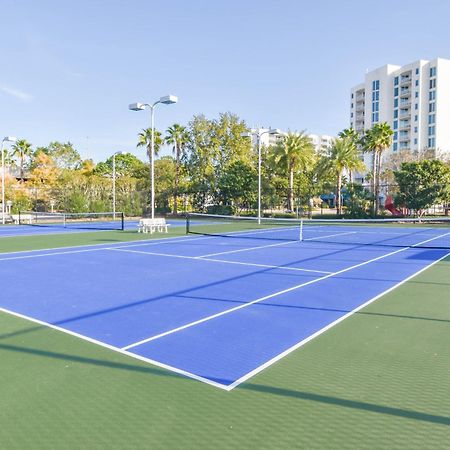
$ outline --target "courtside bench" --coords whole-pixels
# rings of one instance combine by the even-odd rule
[[[163,232],[168,233],[168,228],[171,224],[167,224],[165,219],[163,218],[148,219],[140,219],[138,226],[138,232],[148,233],[152,234],[155,232]]]

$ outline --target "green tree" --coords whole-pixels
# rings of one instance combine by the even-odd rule
[[[360,137],[358,133],[355,129],[351,128],[347,128],[338,133],[338,137],[341,138],[345,138],[349,140],[350,142],[354,147],[356,152],[360,153]],[[358,170],[358,168],[356,167],[351,167],[351,166],[347,168],[349,172],[348,174],[349,176],[349,182],[352,183],[353,181],[353,172]]]
[[[19,139],[18,141],[13,144],[13,153],[19,160],[20,178],[22,182],[24,179],[24,175],[25,163],[26,159],[32,155],[32,144],[27,141],[28,140],[23,139]]]
[[[337,214],[342,214],[342,184],[343,176],[345,171],[349,172],[352,170],[364,170],[365,166],[363,162],[360,160],[357,148],[354,141],[348,137],[342,137],[336,139],[333,144],[327,155],[323,157],[321,162],[324,171],[328,170],[334,174],[336,178],[336,194]]]
[[[445,203],[450,202],[450,170],[449,166],[438,160],[423,160],[416,162],[406,162],[402,163],[400,170],[394,172],[394,176],[397,183],[399,191],[396,196],[395,200],[397,204],[412,210],[419,216],[423,215],[424,210],[440,202]]]
[[[393,129],[385,122],[383,123],[375,123],[371,129],[367,130],[361,141],[362,145],[364,151],[372,153],[372,188],[374,195],[374,213],[376,216],[379,212],[380,177],[381,167],[381,160],[383,151],[389,148],[392,142]]]
[[[289,189],[287,207],[288,211],[293,211],[294,207],[294,181],[295,175],[299,172],[306,172],[310,171],[315,161],[315,153],[313,144],[310,138],[304,132],[298,133],[293,133],[289,132],[274,148],[274,159],[277,165],[283,168],[288,180]]]
[[[74,148],[72,143],[68,142],[64,143],[61,143],[57,141],[53,141],[45,148],[39,148],[50,156],[54,162],[57,168],[64,169],[74,170],[80,168],[81,163],[82,161],[79,152]]]
[[[189,135],[186,128],[178,123],[174,124],[166,130],[165,142],[172,146],[172,152],[175,157],[176,167],[175,181],[174,196],[174,208],[173,210],[174,214],[178,214],[178,199],[179,191],[181,158],[184,148],[189,139]]]
[[[218,182],[218,191],[222,204],[227,206],[231,206],[238,211],[240,211],[244,208],[250,208],[256,199],[257,185],[257,174],[255,169],[247,163],[240,161],[235,161],[228,166],[227,170],[223,172]]]

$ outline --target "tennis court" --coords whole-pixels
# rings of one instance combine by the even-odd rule
[[[277,226],[267,224],[250,229],[214,218],[209,224],[203,216],[191,223],[191,232],[200,234],[161,240],[109,244],[2,254],[0,261],[1,278],[15,281],[5,285],[0,306],[3,311],[41,323],[119,352],[226,390],[232,389],[383,295],[449,255],[450,231],[446,222],[427,226],[410,224],[393,226],[344,227],[340,224],[303,226],[301,241],[297,224]]]

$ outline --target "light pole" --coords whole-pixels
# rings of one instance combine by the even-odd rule
[[[151,173],[151,218],[154,219],[155,201],[154,171],[154,112],[155,108],[159,103],[166,104],[172,104],[178,102],[178,97],[171,95],[166,96],[162,97],[157,101],[152,104],[144,103],[135,103],[129,105],[129,109],[135,111],[140,111],[150,107],[151,113],[151,151],[150,155]]]
[[[278,129],[270,129],[266,130],[258,129],[251,129],[250,132],[241,133],[241,137],[250,137],[255,136],[257,140],[258,158],[258,210],[257,214],[258,224],[262,223],[261,222],[261,165],[262,161],[261,152],[262,148],[261,143],[261,138],[264,134],[275,135],[282,135],[282,132]]]
[[[113,220],[115,220],[116,216],[116,168],[115,157],[118,155],[122,155],[127,153],[122,151],[116,151],[112,156],[113,172],[112,183],[113,187],[112,185],[113,210]]]
[[[16,137],[8,136],[3,138],[1,145],[1,151],[2,173],[2,224],[5,224],[5,170],[5,165],[4,144],[6,142],[10,142],[12,143],[17,141]]]

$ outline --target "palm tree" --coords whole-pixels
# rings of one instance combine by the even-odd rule
[[[175,188],[174,191],[174,214],[177,214],[178,210],[177,209],[178,203],[179,183],[180,165],[181,155],[184,147],[189,138],[188,132],[185,127],[181,125],[176,123],[174,124],[166,130],[165,142],[170,145],[172,145],[172,150],[176,160]]]
[[[275,162],[285,168],[288,174],[289,188],[288,202],[287,206],[288,210],[292,211],[294,207],[294,176],[297,171],[306,171],[310,170],[315,158],[314,146],[310,138],[304,132],[296,133],[289,132],[276,146],[274,150]]]
[[[22,183],[24,179],[24,169],[25,159],[32,155],[32,144],[24,139],[19,139],[13,146],[13,155],[19,158],[20,176]]]
[[[382,155],[383,151],[390,147],[392,140],[393,131],[389,125],[385,122],[383,123],[375,123],[372,128],[366,131],[366,132],[362,139],[363,150],[372,153],[372,190],[375,198],[374,201],[374,214],[377,215],[379,211],[380,176]]]
[[[341,138],[348,138],[352,144],[355,148],[355,149],[359,149],[360,147],[360,136],[356,130],[352,128],[347,128],[338,133],[338,137]],[[349,179],[350,182],[353,182],[353,171],[358,170],[356,167],[347,167],[348,171]]]
[[[151,158],[151,151],[152,129],[150,128],[146,128],[141,131],[138,135],[139,140],[137,146],[138,147],[145,147],[146,149],[150,164],[150,179],[151,177],[151,173],[152,169],[151,164],[152,163]],[[154,132],[154,155],[157,156],[163,143],[162,135],[159,131],[155,129]]]
[[[342,202],[341,198],[342,182],[344,171],[359,170],[364,170],[365,164],[360,160],[357,148],[354,143],[351,137],[340,137],[334,141],[333,145],[330,150],[328,155],[323,158],[321,162],[321,166],[322,171],[330,171],[335,173],[337,181],[336,192],[337,214],[342,214]]]

